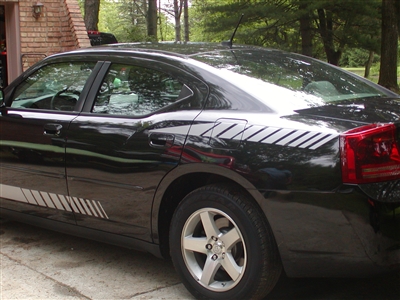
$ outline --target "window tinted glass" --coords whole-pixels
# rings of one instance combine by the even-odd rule
[[[169,75],[155,70],[137,66],[117,64],[113,64],[103,82],[100,91],[99,91],[93,108],[93,112],[98,113],[105,113],[115,115],[128,115],[139,116],[146,115],[171,105],[193,94],[187,87],[180,82]]]
[[[292,105],[292,107],[302,108],[312,106],[318,106],[338,101],[355,99],[359,98],[387,96],[383,90],[371,82],[367,82],[334,66],[304,56],[266,49],[260,50],[243,50],[212,52],[195,55],[191,57],[220,69],[220,76],[249,92],[268,105],[280,103],[285,106]],[[290,103],[283,103],[283,94]]]
[[[74,63],[60,63],[47,65],[40,69],[30,76],[16,88],[13,98],[11,106],[17,108],[28,108],[45,109],[65,111],[72,111],[85,85],[87,80],[91,73],[95,63],[91,64],[80,62]]]

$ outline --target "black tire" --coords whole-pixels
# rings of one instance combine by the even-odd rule
[[[177,208],[173,216],[170,229],[170,254],[176,270],[187,289],[198,299],[259,299],[264,297],[272,290],[280,276],[282,268],[278,250],[269,224],[257,205],[246,196],[242,191],[235,187],[227,185],[211,185],[197,189],[185,197]]]

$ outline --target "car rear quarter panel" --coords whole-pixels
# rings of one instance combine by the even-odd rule
[[[361,276],[400,268],[400,217],[399,200],[391,206],[367,195],[357,186],[342,185],[339,149],[339,135],[341,131],[354,127],[353,123],[331,120],[282,116],[271,113],[241,113],[229,111],[212,112],[207,110],[202,112],[191,127],[180,163],[188,165],[189,172],[214,172],[220,176],[224,176],[245,188],[256,200],[265,214],[273,230],[280,252],[286,272],[289,276]],[[179,166],[174,172],[184,172]]]

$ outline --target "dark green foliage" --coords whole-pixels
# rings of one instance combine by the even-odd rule
[[[337,62],[343,52],[348,48],[361,48],[379,53],[380,19],[380,8],[381,4],[379,0],[320,0],[316,1],[312,0],[244,0],[240,1],[228,0],[193,0],[193,7],[204,16],[201,25],[206,37],[212,37],[212,41],[219,41],[223,36],[225,40],[229,39],[240,16],[243,12],[244,18],[234,40],[238,43],[253,44],[283,49],[302,53],[302,39],[308,34],[312,48],[312,56],[324,59],[333,60]],[[300,26],[300,19],[303,19],[309,31]]]
[[[356,67],[365,66],[368,60],[369,56],[369,51],[363,49],[353,48],[344,52],[340,61],[340,66],[345,67]],[[373,58],[373,63],[378,63],[379,61],[379,55],[375,54]]]

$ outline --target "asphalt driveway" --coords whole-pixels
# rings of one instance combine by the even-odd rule
[[[149,254],[130,250],[57,233],[50,231],[14,222],[1,223],[0,234],[0,261],[1,265],[0,288],[0,299],[4,300],[19,299],[193,299],[180,282],[170,262],[158,259]],[[400,272],[397,273],[374,279],[288,279],[281,281],[268,298],[273,300],[284,299],[332,300],[341,299],[394,299],[400,299]]]

